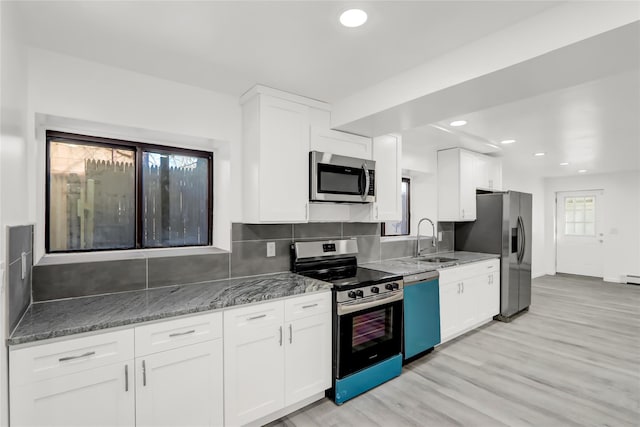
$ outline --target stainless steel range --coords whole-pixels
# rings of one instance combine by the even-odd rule
[[[292,244],[292,272],[333,283],[333,386],[329,394],[338,405],[400,374],[402,365],[403,276],[357,267],[357,239],[342,239],[325,241],[299,242]]]

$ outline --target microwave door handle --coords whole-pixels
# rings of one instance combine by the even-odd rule
[[[367,168],[365,163],[362,163],[362,168],[365,180],[365,184],[363,189],[362,196],[363,198],[366,197],[369,191],[370,181],[370,176],[368,168]]]

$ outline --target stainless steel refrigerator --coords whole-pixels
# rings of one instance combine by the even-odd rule
[[[532,194],[511,191],[504,192],[481,194],[477,194],[477,219],[472,222],[463,222],[455,224],[455,250],[501,254],[501,314],[495,318],[504,321],[510,321],[512,317],[529,308],[531,301],[531,260]]]

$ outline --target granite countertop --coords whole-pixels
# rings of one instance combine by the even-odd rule
[[[465,264],[499,258],[499,254],[492,254],[458,251],[453,252],[442,252],[423,256],[423,258],[431,258],[440,257],[455,258],[455,261],[443,263],[436,263],[421,261],[417,259],[410,257],[379,261],[363,264],[360,266],[367,268],[405,276],[430,271],[454,267]]]
[[[222,280],[192,285],[175,286],[89,297],[85,297],[31,304],[13,333],[7,341],[8,346],[114,327],[130,325],[136,323],[219,309],[308,293],[331,290],[332,284],[291,273],[279,273],[252,277]]]

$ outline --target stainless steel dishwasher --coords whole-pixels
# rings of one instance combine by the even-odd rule
[[[439,281],[439,274],[436,270],[404,277],[404,350],[403,355],[405,360],[418,356],[431,349],[441,341],[440,326]]]

